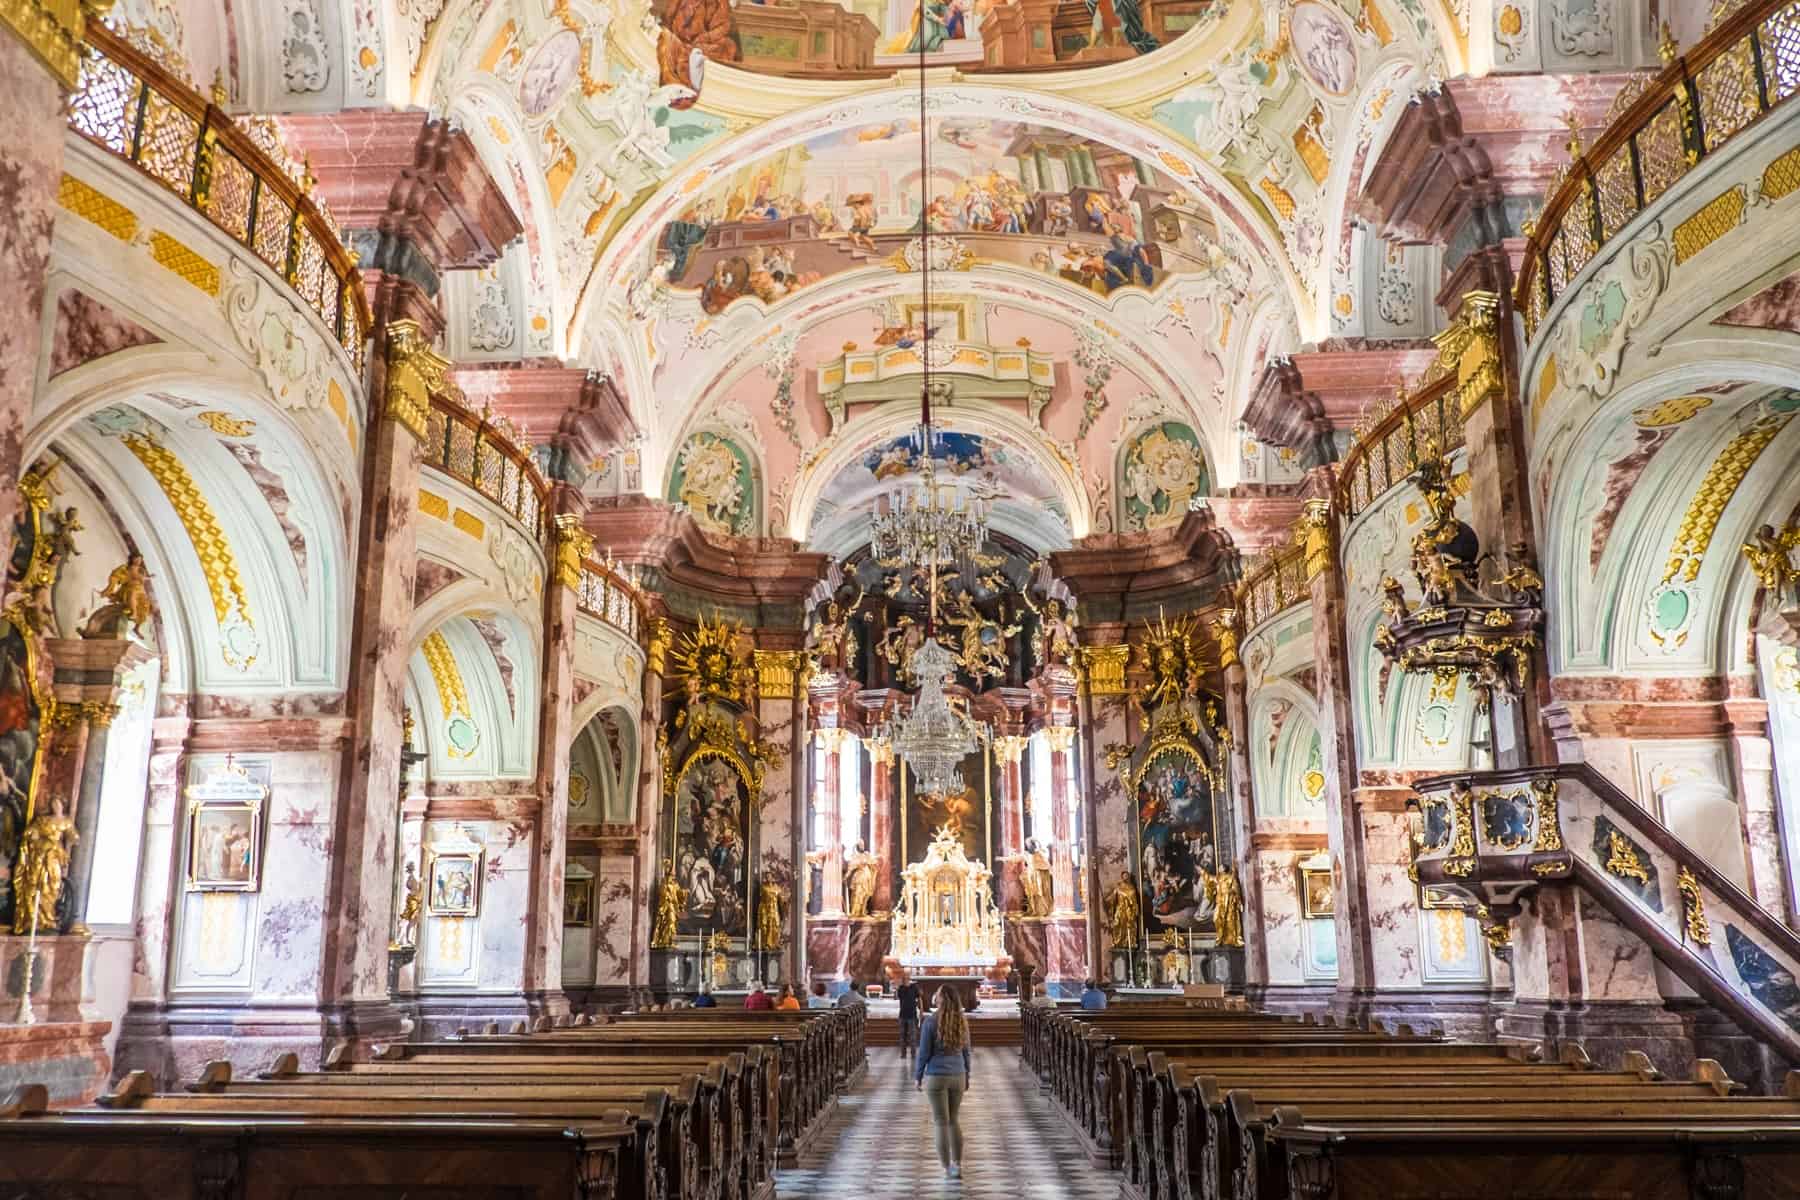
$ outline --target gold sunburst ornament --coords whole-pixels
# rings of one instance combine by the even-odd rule
[[[742,621],[728,621],[716,612],[711,618],[702,617],[694,632],[681,635],[671,654],[671,680],[678,682],[691,703],[706,698],[720,699],[747,707],[754,705],[757,682],[750,636]]]

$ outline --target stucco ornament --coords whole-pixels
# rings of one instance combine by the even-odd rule
[[[314,411],[326,402],[333,344],[316,333],[298,308],[264,283],[253,267],[235,255],[227,262],[227,283],[220,300],[228,325],[282,409]]]
[[[511,529],[497,524],[488,539],[488,550],[492,561],[499,570],[504,588],[510,600],[522,609],[527,609],[541,597],[543,586],[543,568],[533,548],[519,535]]]
[[[1579,299],[1561,313],[1549,344],[1559,363],[1558,379],[1565,385],[1599,399],[1608,395],[1615,385],[1619,365],[1635,331],[1648,319],[1667,287],[1673,251],[1660,222],[1652,222],[1642,235],[1593,275],[1580,290]]]

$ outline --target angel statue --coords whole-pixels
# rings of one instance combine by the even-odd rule
[[[670,949],[675,947],[678,921],[687,903],[687,893],[676,878],[672,859],[664,858],[662,865],[662,882],[657,905],[650,944],[653,949]]]
[[[157,614],[149,592],[149,574],[141,553],[132,550],[125,562],[112,570],[100,595],[102,603],[95,608],[78,631],[82,638],[113,638],[129,632],[142,637],[145,633],[145,625]]]
[[[825,612],[814,621],[807,638],[807,648],[815,653],[820,668],[827,671],[842,671],[854,666],[858,645],[855,630],[851,627],[849,615],[835,598],[827,604]]]
[[[1794,566],[1791,552],[1796,545],[1800,545],[1800,525],[1790,526],[1778,532],[1772,524],[1761,524],[1750,540],[1743,544],[1742,551],[1760,585],[1771,595],[1776,607],[1784,607],[1794,596],[1796,582],[1800,582],[1800,569]]]
[[[779,950],[782,940],[783,914],[788,893],[786,888],[778,883],[765,879],[759,886],[755,933],[757,949],[767,951]]]
[[[636,160],[646,167],[667,166],[671,163],[668,149],[671,133],[668,127],[657,123],[654,110],[671,107],[695,97],[696,91],[676,82],[657,87],[648,72],[627,69],[615,79],[611,102],[605,114],[619,132],[609,163],[610,168],[616,171],[626,160]]]
[[[1073,605],[1066,606],[1061,599],[1050,595],[1041,606],[1033,600],[1028,585],[1019,591],[1025,604],[1037,618],[1038,625],[1032,636],[1031,647],[1033,658],[1038,665],[1073,666],[1080,640],[1076,631],[1079,623]]]
[[[1137,882],[1134,876],[1128,873],[1115,884],[1106,902],[1108,934],[1115,949],[1135,950],[1139,943],[1141,906]]]

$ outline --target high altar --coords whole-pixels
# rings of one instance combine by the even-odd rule
[[[986,975],[996,982],[1003,981],[1011,964],[1004,947],[1003,921],[994,904],[989,886],[991,873],[986,864],[967,858],[959,839],[947,825],[937,830],[925,857],[902,870],[902,892],[892,918],[892,955],[886,962],[892,974],[896,969],[938,975]]]

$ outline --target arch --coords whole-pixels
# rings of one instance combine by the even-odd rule
[[[539,649],[533,631],[510,614],[466,609],[424,628],[407,663],[417,729],[421,730],[427,773],[434,780],[528,778],[536,772],[536,724],[539,707]]]
[[[1258,689],[1250,707],[1250,743],[1248,750],[1252,766],[1252,786],[1256,819],[1323,817],[1323,777],[1314,804],[1297,806],[1288,786],[1297,745],[1303,755],[1320,736],[1316,698],[1289,679],[1274,679]]]

